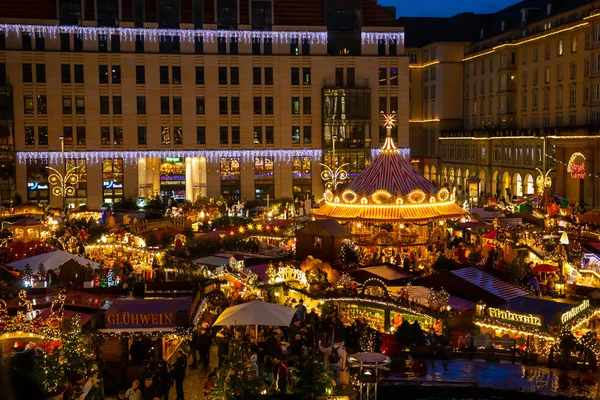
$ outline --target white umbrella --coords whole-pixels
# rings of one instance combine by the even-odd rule
[[[285,306],[277,305],[272,303],[256,300],[254,301],[238,305],[227,308],[218,318],[212,326],[223,326],[232,325],[236,326],[245,325],[256,325],[256,336],[258,336],[258,325],[271,326],[289,326],[295,313],[295,309]]]

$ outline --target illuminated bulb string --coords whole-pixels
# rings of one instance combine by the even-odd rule
[[[256,39],[262,41],[269,38],[274,43],[294,43],[301,42],[313,44],[328,44],[328,35],[326,31],[260,31],[250,30],[246,31],[236,30],[159,29],[155,28],[102,27],[13,24],[0,24],[0,30],[8,35],[13,34],[19,36],[23,33],[36,34],[46,37],[55,38],[63,33],[76,35],[87,40],[96,40],[100,37],[107,37],[111,35],[119,35],[121,40],[134,41],[137,36],[142,36],[145,40],[156,41],[163,41],[168,37],[179,37],[182,42],[194,42],[196,37],[201,37],[204,41],[212,43],[218,40],[230,41],[233,37],[244,43],[251,43]],[[404,43],[404,32],[362,32],[361,37],[363,44],[374,44],[384,41],[400,44]]]
[[[551,159],[556,163],[558,163],[565,166],[568,166],[568,163],[563,162],[548,154],[546,154],[547,157]],[[591,177],[593,176],[596,178],[600,178],[600,174],[598,174],[594,175],[590,173],[586,174]]]

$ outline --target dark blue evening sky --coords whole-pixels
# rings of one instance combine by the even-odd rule
[[[378,0],[379,4],[386,5],[395,6],[397,11],[397,16],[423,16],[446,17],[464,12],[491,13],[518,2],[518,0]]]

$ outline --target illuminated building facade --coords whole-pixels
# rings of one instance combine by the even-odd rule
[[[81,165],[78,189],[66,201],[73,205],[86,204],[93,208],[130,196],[149,197],[155,195],[193,200],[200,196],[225,197],[233,201],[256,198],[321,196],[320,163],[329,159],[334,140],[338,158],[350,164],[350,173],[357,174],[368,164],[379,145],[379,111],[397,112],[399,121],[395,139],[400,147],[408,147],[408,61],[404,54],[404,34],[391,11],[377,4],[375,0],[309,0],[293,3],[282,0],[105,0],[35,0],[24,3],[2,0],[0,20],[0,83],[10,88],[14,118],[16,190],[27,201],[62,205],[62,200],[51,195],[46,166],[64,170],[64,161]]]
[[[542,177],[549,171],[555,193],[571,201],[581,201],[596,207],[600,207],[600,189],[598,172],[598,125],[600,121],[600,11],[584,0],[562,1],[528,0],[489,15],[462,14],[442,21],[439,34],[425,34],[414,45],[408,42],[406,51],[411,61],[411,142],[412,156],[421,160],[419,167],[425,176],[441,185],[446,184],[456,186],[459,195],[466,194],[467,180],[479,179],[479,190],[488,194],[525,196],[539,192]],[[398,21],[410,32],[415,21],[409,17]],[[462,82],[461,87],[449,87],[455,82]],[[448,72],[452,78],[439,76]]]

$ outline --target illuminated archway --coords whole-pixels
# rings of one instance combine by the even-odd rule
[[[504,172],[502,176],[501,187],[501,196],[507,196],[507,189],[511,189],[511,181],[510,176],[508,172]]]
[[[526,195],[530,195],[534,194],[535,190],[534,181],[533,177],[531,174],[527,174],[526,176],[525,174],[525,193]]]
[[[478,176],[478,177],[480,180],[480,187],[484,192],[487,190],[486,179],[486,175],[485,170],[480,170]]]
[[[463,187],[462,172],[460,168],[458,168],[456,172],[456,182],[459,192],[462,192]]]
[[[432,165],[430,169],[430,180],[436,184],[436,185],[440,185],[439,184],[437,177],[437,173],[435,165]]]
[[[455,180],[455,173],[454,168],[450,168],[448,171],[448,182],[449,186],[454,186]]]
[[[519,173],[515,173],[513,176],[512,183],[512,191],[513,195],[516,195],[520,197],[523,196],[523,182],[522,177]]]
[[[492,186],[491,190],[494,195],[496,194],[496,192],[501,190],[500,183],[499,185],[498,179],[499,171],[497,170],[493,172],[492,181]]]
[[[425,164],[423,174],[426,179],[430,180],[430,172],[429,167],[430,166],[426,165]]]
[[[448,178],[448,172],[446,167],[443,167],[442,170],[442,174],[441,179],[443,180],[443,184],[445,185],[449,183]]]

